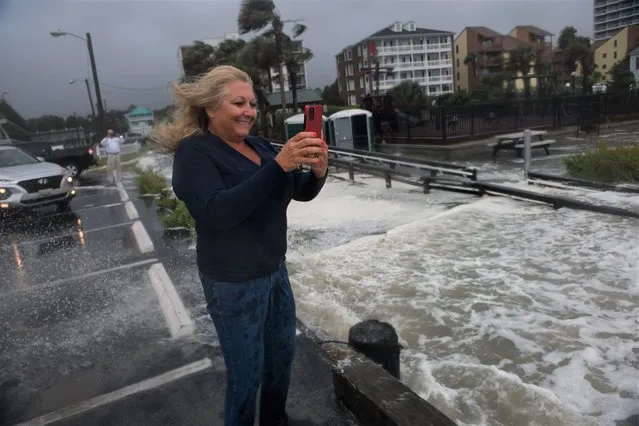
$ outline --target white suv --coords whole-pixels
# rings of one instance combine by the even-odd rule
[[[45,162],[40,158],[34,157],[25,151],[13,145],[0,145],[0,213],[4,210],[20,208],[33,208],[47,205],[56,204],[61,211],[67,208],[71,200],[75,195],[74,181],[65,169],[56,164]]]

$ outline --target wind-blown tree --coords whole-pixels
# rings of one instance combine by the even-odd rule
[[[610,84],[608,86],[608,91],[615,93],[627,93],[635,87],[635,76],[629,69],[629,58],[627,55],[625,58],[618,62],[611,68],[609,73],[611,78]]]
[[[478,76],[478,65],[477,54],[473,53],[471,53],[464,58],[464,65],[469,65],[471,66],[471,70],[474,76]]]
[[[281,104],[284,110],[286,106],[284,70],[285,65],[284,46],[286,35],[284,32],[284,22],[281,18],[272,0],[242,0],[238,20],[239,33],[243,35],[251,32],[255,33],[267,29],[262,35],[267,38],[272,38],[274,42],[277,61],[278,73],[278,80],[280,88]],[[298,24],[293,28],[293,38],[296,38],[306,31],[306,26]]]
[[[343,105],[344,103],[343,99],[340,97],[339,90],[338,81],[337,79],[330,85],[324,86],[321,92],[322,99],[324,104],[329,105]]]
[[[237,55],[246,43],[243,39],[236,40],[224,40],[216,48],[201,41],[197,41],[185,51],[183,59],[183,66],[186,78],[198,76],[207,72],[213,67],[221,65],[235,65]]]
[[[564,71],[568,73],[576,72],[578,62],[579,66],[580,64],[582,77],[582,90],[583,94],[587,94],[591,92],[592,85],[591,79],[595,74],[595,70],[596,66],[594,62],[594,58],[589,37],[577,36],[577,30],[573,27],[564,27],[560,34],[558,45],[561,56],[563,61]]]
[[[530,99],[530,79],[529,75],[531,70],[531,65],[536,58],[531,48],[521,46],[510,52],[508,61],[505,65],[505,70],[515,79],[522,78],[524,83],[524,95],[526,99]]]
[[[313,54],[311,50],[292,40],[292,39],[286,35],[284,45],[284,64],[287,70],[289,77],[289,84],[291,88],[293,110],[297,112],[297,77],[301,66],[313,58]]]
[[[410,80],[406,80],[391,88],[389,92],[397,104],[404,104],[420,106],[427,106],[427,98],[421,86],[416,81]]]

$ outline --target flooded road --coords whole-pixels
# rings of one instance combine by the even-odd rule
[[[77,425],[206,425],[222,423],[223,415],[225,369],[212,325],[207,313],[196,271],[190,242],[164,238],[154,210],[138,199],[131,173],[124,176],[125,199],[117,188],[103,185],[103,173],[97,172],[84,175],[70,212],[59,213],[53,208],[9,215],[0,222],[0,397],[0,425],[33,424]],[[353,425],[345,414],[334,402],[330,372],[319,358],[314,342],[300,334],[292,384],[291,418],[306,419],[306,425]],[[184,333],[175,336],[170,319],[172,314],[157,291],[158,282],[151,277],[150,270],[159,266],[167,271],[169,286],[175,281],[179,302],[183,303],[194,326]],[[129,195],[133,205],[127,206]]]

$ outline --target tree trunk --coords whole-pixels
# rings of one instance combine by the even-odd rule
[[[276,54],[278,62],[278,68],[279,74],[278,79],[280,87],[281,103],[281,108],[285,111],[287,106],[286,99],[285,89],[284,70],[282,46],[282,29],[276,29],[275,34],[276,50]]]
[[[296,77],[297,73],[293,70],[289,68],[289,76],[291,91],[292,96],[293,110],[295,114],[297,111],[297,94],[296,81]]]
[[[269,93],[273,93],[273,80],[271,71],[271,67],[268,67],[267,70],[267,75],[269,87]]]

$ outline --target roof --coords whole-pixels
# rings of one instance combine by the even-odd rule
[[[518,28],[523,29],[533,34],[546,37],[549,36],[553,36],[555,35],[538,27],[531,25],[518,25],[520,26],[516,26],[512,29],[514,29]]]
[[[372,113],[369,111],[361,109],[354,108],[352,109],[348,109],[339,111],[329,116],[329,120],[332,120],[340,118],[346,118],[351,117],[356,115],[360,115],[364,114],[368,117],[372,117]]]
[[[356,42],[346,46],[339,52],[336,56],[340,54],[346,49],[352,48],[352,46],[356,46],[370,39],[377,38],[403,36],[428,35],[454,35],[454,32],[450,31],[441,30],[416,27],[414,31],[409,31],[404,29],[400,32],[396,32],[391,29],[395,24],[392,24]]]
[[[639,46],[636,47],[628,53],[628,56],[635,56],[639,55]]]
[[[297,103],[300,104],[318,103],[322,103],[322,98],[320,94],[314,89],[297,89],[296,93],[297,97]],[[281,95],[279,91],[274,92],[266,94],[267,101],[269,105],[274,106],[281,106]],[[288,91],[284,93],[287,105],[292,104],[292,92]]]
[[[603,40],[598,40],[591,44],[591,50],[593,51],[597,49],[602,45],[610,39],[601,39]]]
[[[530,45],[529,44],[514,37],[507,35],[501,36],[502,38],[502,49],[505,51],[511,51],[516,49],[519,47],[530,47]]]
[[[441,34],[453,34],[455,32],[432,29],[416,27],[415,31],[409,31],[404,29],[400,32],[396,32],[391,29],[394,25],[391,25],[368,36],[364,40],[371,38],[386,37],[392,37],[400,35],[418,35]]]
[[[152,115],[153,113],[152,111],[146,108],[142,107],[137,107],[127,114],[127,115],[131,117],[143,116]]]
[[[465,27],[462,31],[466,30],[470,30],[476,32],[481,35],[487,38],[492,38],[501,36],[503,35],[489,28],[481,26],[473,26],[471,27]]]

